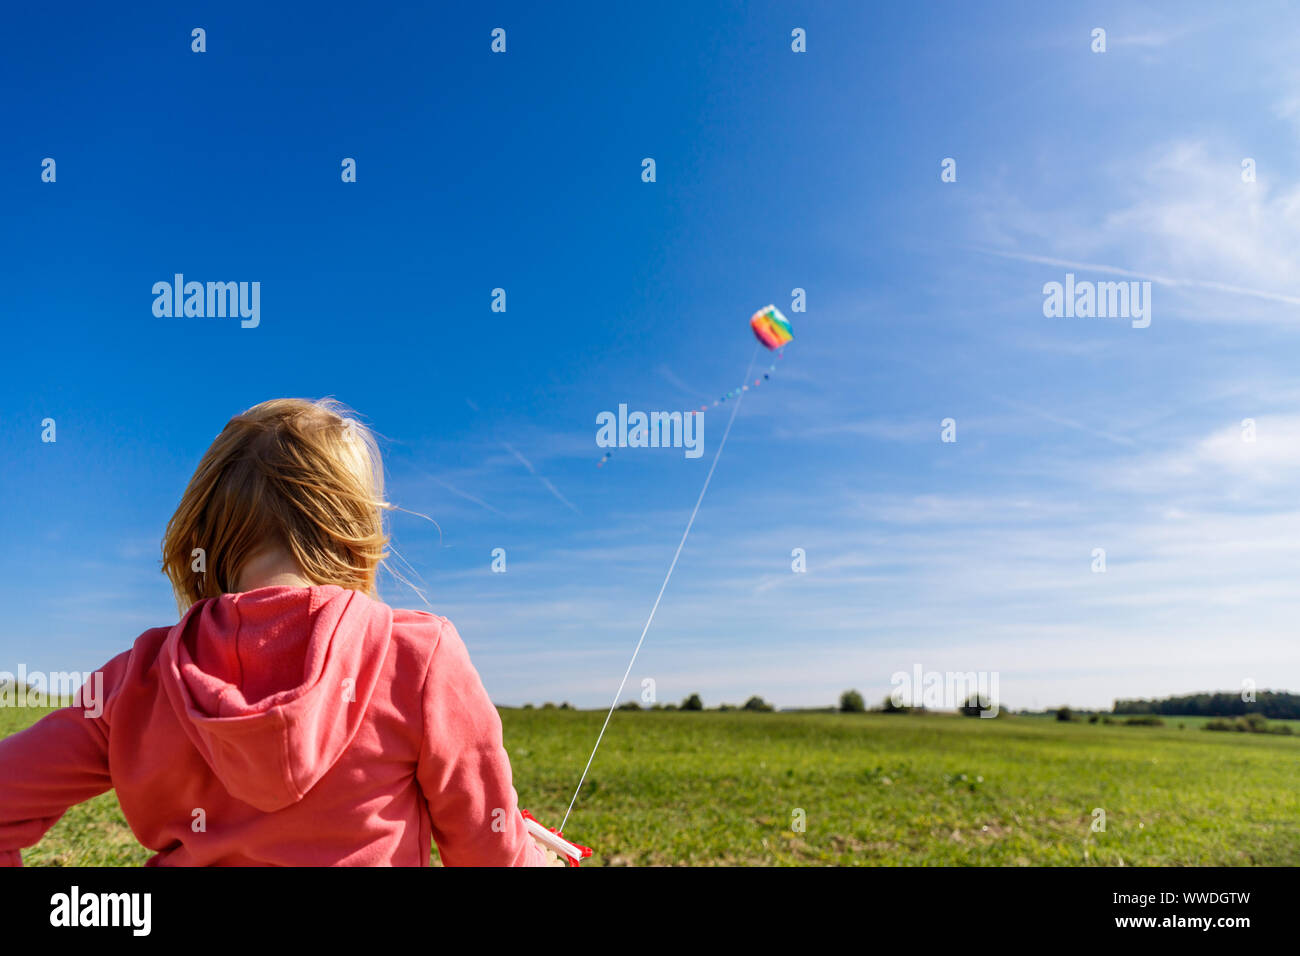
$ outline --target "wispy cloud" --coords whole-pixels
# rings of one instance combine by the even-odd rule
[[[658,374],[675,387],[684,393],[692,396],[698,399],[708,399],[712,397],[704,392],[688,384],[681,379],[669,368],[665,365],[661,365],[656,368]]]
[[[580,514],[580,510],[556,488],[552,482],[538,472],[529,460],[509,444],[502,443],[504,447],[520,462],[524,465],[531,475],[537,478],[542,485],[558,500],[576,514]]]
[[[1228,294],[1249,296],[1265,300],[1285,303],[1289,305],[1300,305],[1300,297],[1208,280],[1177,278],[1135,271],[1111,265],[1084,262],[1026,253],[981,248],[976,251],[999,257],[1060,267],[1125,276],[1129,278],[1148,281],[1167,287],[1183,287],[1207,289]]]
[[[1300,414],[1266,415],[1225,425],[1204,436],[1163,451],[1155,451],[1128,462],[1110,464],[1095,480],[1103,485],[1160,494],[1172,505],[1187,501],[1202,505],[1208,502],[1231,503],[1238,507],[1247,505],[1256,510],[1289,509],[1292,498],[1291,490],[1300,479]]]
[[[505,514],[482,499],[458,488],[446,481],[424,471],[425,475],[437,484],[455,495],[471,502],[501,517],[506,517]]]
[[[1101,438],[1114,443],[1131,447],[1136,444],[1133,439],[1101,430],[1062,416],[1056,415],[1042,409],[996,396],[990,396],[993,400],[1042,420]]]

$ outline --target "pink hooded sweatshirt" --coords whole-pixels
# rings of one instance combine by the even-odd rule
[[[103,714],[90,718],[82,706],[56,710],[29,728],[0,741],[0,864],[21,865],[20,848],[34,845],[69,807],[112,788],[139,843],[155,851],[150,866],[289,865],[429,865],[432,839],[445,865],[546,865],[545,854],[527,833],[503,747],[501,722],[452,623],[429,613],[399,610],[337,586],[275,586],[205,600],[195,604],[175,627],[150,629],[103,668]]]

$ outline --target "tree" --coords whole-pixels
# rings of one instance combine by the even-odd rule
[[[910,709],[908,706],[896,704],[892,694],[885,698],[882,707],[882,711],[886,713],[908,713]]]
[[[1143,726],[1163,726],[1164,722],[1161,718],[1154,715],[1136,715],[1127,718],[1124,722],[1126,725]]]
[[[1228,717],[1243,716],[1250,713],[1257,713],[1268,719],[1284,720],[1300,718],[1300,694],[1282,691],[1260,690],[1247,699],[1239,689],[1234,691],[1206,692],[1160,699],[1120,699],[1115,702],[1114,714],[1156,714],[1164,716],[1197,716]]]
[[[618,706],[618,710],[640,710],[641,708],[639,703],[634,700],[629,700],[622,703]]]
[[[1062,706],[1056,713],[1056,719],[1059,721],[1071,721],[1075,719],[1072,714],[1068,706]]]
[[[858,713],[865,712],[866,709],[864,700],[861,694],[855,690],[847,690],[841,696],[839,706],[840,712],[853,713]]]
[[[755,695],[750,697],[743,706],[743,710],[765,712],[770,712],[774,710],[773,705],[769,704],[760,696]]]
[[[982,696],[977,693],[970,696],[959,710],[964,716],[980,717],[982,712],[993,710],[992,705],[988,698]]]
[[[693,693],[682,702],[681,710],[698,711],[702,711],[704,708],[702,701],[698,693]]]

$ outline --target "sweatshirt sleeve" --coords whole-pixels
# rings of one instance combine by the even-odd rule
[[[546,855],[532,838],[518,809],[509,760],[504,749],[500,718],[468,656],[466,647],[452,624],[444,619],[438,645],[431,658],[423,692],[423,736],[417,774],[431,817],[433,835],[445,866],[546,866]]]
[[[20,849],[35,845],[70,807],[111,789],[112,785],[108,755],[108,724],[102,709],[109,695],[108,687],[124,668],[127,654],[123,654],[92,675],[80,690],[77,705],[54,710],[28,728],[0,740],[0,866],[22,866]]]

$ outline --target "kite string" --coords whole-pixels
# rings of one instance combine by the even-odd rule
[[[559,829],[563,831],[611,718],[631,671],[693,525],[728,437],[741,403],[738,397],[713,460],[664,580],[661,586],[605,720]],[[759,345],[756,344],[745,377],[747,381],[758,353]]]

